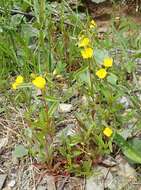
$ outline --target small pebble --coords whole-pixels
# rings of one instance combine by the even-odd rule
[[[0,188],[1,190],[6,180],[7,176],[6,174],[0,174]]]
[[[59,104],[59,105],[58,109],[59,113],[67,113],[71,111],[72,109],[72,104],[68,104],[63,103]]]
[[[16,183],[16,181],[14,180],[12,180],[8,183],[8,187],[14,187]]]

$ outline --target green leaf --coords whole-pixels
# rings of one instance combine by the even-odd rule
[[[59,102],[58,104],[58,102],[54,102],[50,107],[48,112],[49,116],[52,116],[58,107]]]
[[[134,149],[135,150],[141,153],[141,139],[137,138],[132,138],[134,139],[129,140],[129,143]]]
[[[52,102],[58,102],[58,99],[55,97],[49,96],[47,96],[45,97],[47,101]]]
[[[83,175],[90,176],[93,174],[92,171],[93,173],[92,168],[92,162],[89,158],[88,160],[83,162],[82,169],[82,171]]]
[[[38,31],[39,33],[38,29],[34,28],[31,24],[23,24],[22,27],[23,32],[24,36],[29,38],[30,36],[30,38],[33,37],[37,37],[38,35]]]
[[[135,70],[136,64],[133,62],[128,62],[125,66],[128,72],[129,73],[133,72],[134,68]]]
[[[72,159],[74,157],[76,157],[82,154],[82,151],[78,150],[77,150],[73,151]]]
[[[94,51],[94,55],[95,59],[98,64],[102,64],[103,62],[104,58],[109,57],[108,51],[104,49],[105,50],[95,49]]]
[[[33,2],[35,3],[33,5],[34,9],[34,13],[38,23],[39,23],[39,4],[38,0],[34,0]]]
[[[56,66],[54,70],[54,72],[57,76],[58,75],[64,72],[66,65],[66,63],[59,61],[57,65],[56,63]]]
[[[90,87],[90,74],[88,68],[88,66],[85,66],[83,67],[76,72],[74,76],[75,80],[76,79],[81,83],[87,83]]]
[[[76,74],[75,72],[74,77],[75,79],[79,77],[79,76],[87,71],[88,71],[88,65],[85,66],[76,71]]]
[[[18,157],[16,158],[21,158],[27,155],[28,154],[28,150],[22,145],[18,145],[14,148],[16,149],[13,151],[13,156]]]
[[[19,24],[23,21],[21,20],[24,20],[23,15],[17,14],[15,16],[14,14],[11,18],[11,23],[12,27],[17,27],[19,25],[21,25]]]
[[[116,75],[111,73],[107,78],[107,80],[110,84],[115,85],[116,85],[118,78]]]
[[[141,165],[141,152],[140,150],[135,148],[135,145],[132,144],[128,142],[120,135],[116,133],[114,137],[114,140],[116,143],[121,149],[124,155],[130,160],[135,163],[140,163]]]

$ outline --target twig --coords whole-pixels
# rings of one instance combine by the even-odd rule
[[[86,188],[86,177],[85,175],[84,180],[83,189],[85,190]]]
[[[30,156],[31,169],[32,177],[33,185],[34,185],[33,189],[36,189],[35,174],[34,171],[32,158]]]
[[[58,190],[63,190],[65,186],[66,183],[70,177],[71,176],[67,176],[64,180],[62,184]]]
[[[135,182],[137,183],[131,183],[134,185],[141,185],[141,183]]]
[[[103,186],[105,190],[105,183],[110,171],[110,168],[109,168],[106,174],[106,175],[103,180]]]

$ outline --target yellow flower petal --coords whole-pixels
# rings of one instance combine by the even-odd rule
[[[108,127],[106,127],[103,132],[104,135],[108,137],[110,137],[113,133],[112,129]]]
[[[107,71],[104,69],[99,69],[96,73],[97,76],[101,79],[105,78],[107,74]]]
[[[92,57],[93,55],[93,49],[91,48],[86,48],[83,50],[81,50],[81,54],[83,58],[83,59],[87,59]]]
[[[78,44],[79,47],[85,47],[89,45],[90,43],[90,42],[89,38],[85,37],[86,38],[83,37]]]
[[[17,83],[15,81],[12,85],[12,89],[15,90],[17,89]]]
[[[15,83],[20,84],[22,84],[24,80],[24,78],[20,75],[18,76],[17,77],[15,81]]]
[[[20,75],[16,77],[15,81],[12,85],[12,89],[16,90],[18,86],[19,86],[24,82],[24,78]]]
[[[112,67],[113,63],[113,59],[110,57],[106,57],[104,60],[104,61],[103,65],[108,68],[108,67]]]
[[[90,23],[90,29],[92,29],[96,27],[97,25],[95,21],[93,19]]]
[[[46,82],[46,81],[43,77],[39,76],[35,78],[32,82],[34,85],[35,86],[40,89],[41,89],[45,88]]]

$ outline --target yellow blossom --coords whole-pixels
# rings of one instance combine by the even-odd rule
[[[19,87],[24,81],[24,78],[20,75],[18,76],[16,77],[18,78],[16,78],[14,83],[12,83],[12,89],[16,90],[18,86]]]
[[[15,83],[19,85],[23,83],[24,79],[20,74],[19,77],[18,75],[15,81]]]
[[[32,82],[37,88],[41,89],[45,88],[46,82],[46,81],[43,77],[39,76],[35,78]]]
[[[90,29],[92,29],[96,27],[97,25],[95,21],[93,19],[90,23]]]
[[[84,59],[87,59],[92,57],[93,55],[93,49],[91,48],[86,48],[82,50],[81,49],[81,54]]]
[[[105,78],[107,74],[107,71],[106,70],[102,68],[103,69],[99,69],[96,73],[97,76],[101,79]]]
[[[110,57],[106,57],[104,60],[103,66],[104,65],[106,67],[112,67],[113,63],[113,59]]]
[[[12,84],[12,89],[15,90],[17,89],[17,83],[15,82],[13,83]]]
[[[78,44],[79,47],[85,47],[89,45],[90,43],[90,42],[89,38],[85,37],[84,37],[82,38],[81,38],[79,43]]]
[[[112,129],[108,127],[107,127],[103,130],[103,134],[108,137],[110,137],[113,133]]]

